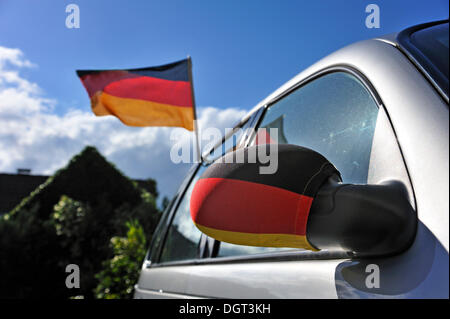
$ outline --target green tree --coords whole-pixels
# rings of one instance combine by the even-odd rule
[[[63,195],[60,200],[55,206],[51,219],[58,237],[58,241],[65,252],[64,264],[74,263],[78,265],[82,274],[80,290],[73,293],[77,295],[82,295],[88,298],[92,296],[92,292],[98,284],[94,276],[103,269],[103,261],[111,257],[114,251],[110,245],[110,238],[117,236],[125,236],[130,230],[127,222],[131,219],[141,227],[143,237],[147,232],[149,241],[158,221],[160,213],[155,211],[155,202],[153,196],[144,190],[142,190],[140,203],[136,205],[125,204],[113,211],[106,200],[100,201],[94,206],[77,201]]]
[[[3,274],[0,283],[0,299],[27,298],[65,298],[71,295],[65,285],[65,266],[61,262],[65,257],[66,253],[59,244],[53,225],[48,221],[41,220],[35,213],[40,209],[37,205],[30,209],[29,216],[22,215],[13,220],[4,215],[0,222],[0,273]]]
[[[35,212],[40,218],[44,219],[48,218],[53,211],[54,206],[60,199],[61,195],[66,195],[73,199],[93,205],[100,201],[107,201],[113,209],[117,208],[126,203],[132,205],[136,205],[140,200],[140,187],[126,176],[111,163],[106,160],[97,150],[95,147],[87,146],[82,152],[73,157],[65,167],[59,170],[44,183],[41,185],[8,214],[12,218],[19,214],[27,214],[28,211],[38,203],[40,208]]]
[[[126,223],[127,231],[126,237],[113,237],[111,240],[111,245],[113,252],[113,257],[103,263],[103,270],[95,276],[99,281],[99,283],[95,290],[96,298],[107,299],[128,299],[132,297],[133,287],[137,281],[141,264],[145,256],[146,248],[146,241],[143,229],[137,220],[134,220]]]
[[[111,238],[115,236],[124,236],[127,232],[126,222],[135,219],[142,225],[145,235],[150,238],[159,219],[160,215],[155,202],[155,196],[147,190],[156,191],[156,184],[147,181],[145,189],[121,173],[92,147],[88,147],[70,161],[67,166],[57,172],[25,199],[11,212],[0,217],[0,273],[6,274],[0,282],[0,298],[65,298],[76,295],[82,295],[86,298],[95,297],[93,292],[98,283],[94,276],[102,270],[102,262],[112,257],[113,252],[109,244]],[[65,267],[69,264],[77,264],[80,268],[81,289],[68,289],[65,285]]]

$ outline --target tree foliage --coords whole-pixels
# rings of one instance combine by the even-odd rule
[[[126,221],[134,220],[141,225],[147,240],[151,237],[160,215],[155,202],[155,196],[139,186],[121,173],[92,147],[87,147],[70,161],[68,165],[59,171],[19,204],[13,211],[0,218],[0,273],[5,274],[0,282],[0,298],[64,298],[81,294],[86,298],[94,298],[94,290],[98,283],[94,275],[102,271],[102,263],[114,256],[109,240],[115,236],[125,236],[129,230]],[[65,285],[65,267],[69,264],[77,264],[80,268],[81,289],[68,289]]]
[[[110,244],[113,250],[113,257],[103,263],[103,270],[95,276],[100,281],[95,290],[97,298],[106,299],[128,299],[132,297],[133,287],[137,281],[141,264],[145,256],[146,241],[143,229],[137,220],[134,220],[126,223],[127,229],[127,233],[126,237],[113,237]]]
[[[94,147],[88,146],[79,154],[73,157],[65,167],[59,170],[44,183],[35,190],[8,214],[13,218],[17,214],[25,213],[37,204],[39,204],[39,208],[37,212],[38,216],[44,219],[49,217],[53,210],[54,205],[59,201],[62,194],[79,201],[85,202],[94,205],[101,201],[107,201],[114,209],[125,203],[133,205],[137,204],[140,200],[140,193],[136,183],[132,181],[105,159]]]

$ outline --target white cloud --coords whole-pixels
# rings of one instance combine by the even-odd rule
[[[158,182],[158,188],[162,195],[172,195],[189,168],[190,164],[173,164],[170,159],[170,149],[175,142],[170,141],[171,130],[176,130],[182,140],[187,144],[194,134],[180,128],[158,128],[154,127],[138,128],[124,126],[115,117],[96,117],[91,113],[72,110],[61,116],[51,112],[57,105],[55,100],[44,97],[42,91],[37,84],[29,81],[20,75],[20,69],[35,66],[23,57],[23,53],[18,49],[0,47],[0,172],[15,172],[17,168],[31,168],[34,174],[51,174],[60,167],[64,166],[71,157],[82,150],[87,145],[94,145],[105,156],[127,175],[133,178],[155,178]],[[247,112],[236,108],[223,110],[212,107],[198,108],[198,116],[201,128],[216,127],[222,130],[232,125]]]
[[[19,49],[15,48],[11,48],[1,47],[0,45],[0,69],[3,69],[5,65],[9,64],[18,67],[29,67],[34,66],[31,62],[23,58],[23,52]]]

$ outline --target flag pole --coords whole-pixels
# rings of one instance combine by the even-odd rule
[[[194,86],[192,72],[192,60],[190,56],[187,57],[188,61],[188,71],[189,79],[191,86],[191,93],[193,106],[194,130],[195,137],[196,141],[197,161],[197,162],[201,163],[202,161],[202,157],[200,152],[199,135],[197,119],[196,107],[194,91]]]

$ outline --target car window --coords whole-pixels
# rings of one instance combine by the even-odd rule
[[[416,31],[411,36],[411,41],[422,53],[425,56],[443,73],[448,81],[449,73],[449,23],[439,25]]]
[[[147,255],[147,260],[152,261],[156,261],[158,258],[163,239],[167,228],[170,221],[169,217],[173,215],[171,213],[174,206],[178,201],[179,198],[187,186],[199,165],[195,164],[190,167],[190,168],[185,177],[169,204],[164,211],[152,237],[150,248]]]
[[[160,262],[178,261],[183,260],[194,259],[198,257],[201,232],[196,227],[191,219],[190,210],[190,199],[194,185],[206,167],[201,166],[196,173],[185,193],[178,206],[171,224],[169,227],[165,242],[161,253]]]
[[[243,255],[251,255],[255,254],[273,252],[298,250],[300,249],[290,248],[261,247],[251,246],[237,245],[224,242],[220,242],[219,249],[216,257],[238,256]]]
[[[227,132],[225,132],[225,141],[220,145],[211,150],[208,154],[204,157],[207,162],[211,162],[224,155],[224,154],[234,150],[237,148],[242,147],[241,141],[245,138],[248,133],[249,135],[249,127],[252,122],[253,118],[251,116],[248,120],[239,127],[235,127]]]
[[[371,95],[362,83],[352,75],[344,72],[335,72],[323,76],[303,86],[273,105],[268,109],[260,126],[262,128],[278,128],[278,135],[270,137],[280,143],[294,144],[315,150],[327,158],[340,172],[345,183],[367,183],[368,172],[372,143],[378,112],[378,107]]]
[[[151,248],[148,255],[148,260],[156,260],[162,241],[164,235],[164,231],[168,222],[168,218],[175,202],[178,196],[176,194],[173,199],[172,199],[167,207],[164,211],[160,221],[153,235],[152,241]]]
[[[177,208],[171,225],[168,230],[166,241],[161,253],[160,262],[178,261],[198,258],[198,256],[201,233],[195,226],[192,221],[189,207],[191,194],[196,182],[208,165],[206,163],[199,168],[191,182]],[[244,138],[252,118],[251,116],[240,128],[234,128],[224,143],[210,152],[206,157],[206,161],[209,162],[240,146],[240,140]],[[159,232],[154,235],[158,236],[154,246],[157,246],[160,241],[162,236]],[[152,257],[158,249],[153,246],[152,253]],[[188,178],[182,183],[185,185]],[[164,226],[168,223],[164,221]],[[174,201],[169,205],[173,205]],[[193,174],[188,172],[188,175]]]
[[[371,150],[378,111],[378,106],[367,89],[357,78],[350,74],[342,72],[335,72],[327,74],[300,87],[268,108],[260,124],[260,128],[278,128],[278,135],[269,137],[274,141],[307,147],[320,153],[336,166],[341,173],[344,183],[367,183]],[[226,256],[258,253],[272,251],[281,249],[273,248],[239,246],[221,242],[218,256]],[[256,142],[254,137],[252,144]]]
[[[426,72],[446,95],[448,96],[449,92],[449,24],[448,22],[430,26],[423,27],[420,26],[407,29],[401,32],[398,37],[398,41],[407,52],[414,57],[417,62]]]

